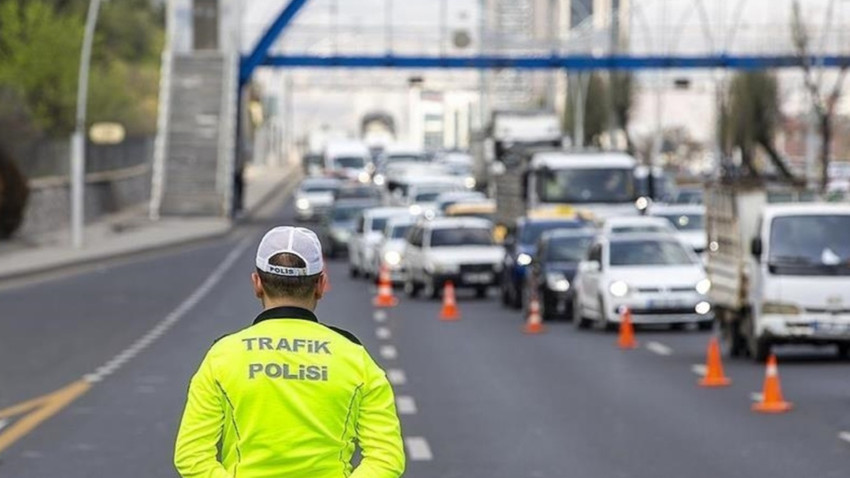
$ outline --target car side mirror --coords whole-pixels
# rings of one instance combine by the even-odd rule
[[[756,237],[752,239],[750,248],[752,256],[759,260],[761,257],[763,250],[763,245],[762,241],[760,237]]]

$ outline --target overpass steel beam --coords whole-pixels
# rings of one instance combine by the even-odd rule
[[[269,28],[260,39],[250,54],[241,58],[240,65],[240,86],[247,84],[256,68],[267,61],[269,51],[274,43],[280,36],[302,8],[306,5],[309,0],[291,0],[288,5],[284,8]]]

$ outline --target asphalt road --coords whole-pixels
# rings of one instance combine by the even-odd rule
[[[520,314],[502,308],[495,297],[481,301],[461,293],[459,301],[462,318],[457,322],[438,321],[439,302],[402,297],[400,306],[378,315],[371,306],[372,284],[348,278],[345,261],[330,263],[332,289],[317,311],[323,321],[349,329],[360,337],[394,381],[408,449],[408,477],[748,477],[844,477],[850,469],[850,432],[850,400],[849,363],[836,360],[832,351],[780,350],[780,370],[785,396],[796,404],[793,412],[771,417],[750,412],[752,393],[760,391],[764,368],[746,361],[725,361],[726,371],[734,383],[726,389],[699,388],[693,365],[703,362],[708,333],[690,331],[638,330],[639,349],[624,352],[615,348],[615,335],[598,331],[577,331],[568,323],[547,323],[547,334],[531,336],[522,335]],[[248,284],[255,247],[265,223],[247,224],[237,235],[214,242],[104,266],[77,274],[0,290],[0,441],[26,413],[2,419],[2,410],[63,388],[87,375],[92,383],[88,390],[0,451],[0,478],[119,476],[129,478],[176,476],[171,464],[172,445],[189,378],[209,345],[217,337],[247,325],[260,310]],[[286,223],[292,212],[281,210],[274,222]]]

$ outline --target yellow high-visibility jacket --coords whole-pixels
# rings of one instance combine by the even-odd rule
[[[295,478],[397,478],[404,472],[405,461],[401,432],[392,389],[384,373],[354,336],[347,332],[320,324],[312,311],[293,307],[280,307],[267,310],[258,316],[253,325],[239,332],[223,337],[212,346],[190,383],[187,402],[175,445],[175,466],[182,477]],[[362,460],[354,471],[350,462],[356,440],[362,451]]]

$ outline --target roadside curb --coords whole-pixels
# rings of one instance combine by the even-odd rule
[[[127,259],[152,253],[185,247],[228,237],[239,227],[248,223],[266,206],[272,201],[290,192],[299,178],[295,168],[290,169],[277,184],[266,193],[251,207],[245,209],[245,213],[237,219],[223,219],[221,227],[216,227],[209,231],[195,235],[186,236],[141,244],[137,247],[117,252],[111,251],[93,252],[83,257],[71,257],[53,262],[41,264],[32,268],[13,270],[7,273],[0,272],[0,287],[29,279],[35,279],[43,275],[67,272],[79,268],[91,267],[109,261]]]

